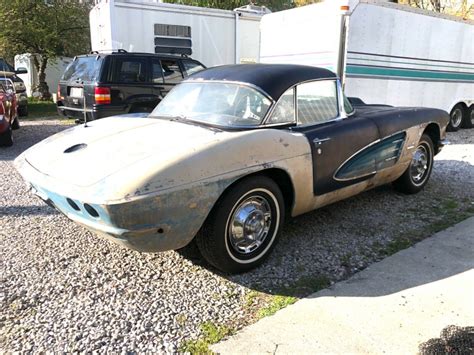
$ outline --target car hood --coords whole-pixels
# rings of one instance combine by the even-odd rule
[[[92,185],[119,171],[126,169],[133,169],[133,165],[152,156],[155,167],[165,167],[178,161],[181,157],[191,154],[193,150],[202,149],[219,140],[219,131],[205,127],[179,122],[160,119],[128,117],[117,116],[89,122],[87,127],[79,126],[59,133],[39,143],[26,151],[21,157],[37,170],[44,174],[68,184],[83,187]]]

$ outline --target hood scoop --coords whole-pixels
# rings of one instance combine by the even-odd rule
[[[65,149],[63,153],[70,153],[78,151],[86,148],[87,146],[88,145],[84,143],[80,143],[72,146],[66,149]]]

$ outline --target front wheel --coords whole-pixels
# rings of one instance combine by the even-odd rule
[[[434,153],[433,143],[429,135],[423,134],[413,154],[411,163],[401,177],[396,180],[393,184],[395,189],[406,194],[413,194],[421,191],[428,181],[431,174],[433,163]]]
[[[251,269],[261,264],[270,253],[275,244],[285,216],[283,195],[277,184],[272,180],[263,176],[247,177],[226,192],[213,209],[201,231],[196,237],[198,247],[203,257],[212,265],[222,271],[229,273],[240,273]]]

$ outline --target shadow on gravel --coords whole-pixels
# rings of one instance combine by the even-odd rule
[[[12,161],[24,151],[30,147],[54,134],[73,126],[63,124],[34,124],[34,121],[30,122],[23,122],[21,128],[13,132],[14,144],[10,147],[0,147],[0,161]]]
[[[474,166],[467,162],[455,160],[437,160],[438,166],[425,190],[416,195],[405,195],[397,192],[388,184],[336,203],[288,220],[283,228],[279,242],[269,257],[260,267],[240,275],[225,275],[206,263],[200,256],[196,246],[192,244],[190,249],[179,253],[194,263],[237,284],[256,291],[274,295],[304,297],[330,286],[332,282],[346,280],[375,262],[380,261],[399,250],[408,248],[435,233],[474,215],[474,195],[466,184],[474,184]],[[433,255],[433,263],[438,265],[433,272],[419,275],[396,284],[388,285],[385,289],[363,290],[358,293],[343,296],[368,297],[377,297],[434,282],[462,273],[471,268],[461,263],[445,264],[441,255]],[[457,198],[451,193],[443,193],[459,186],[466,186],[467,190],[463,198]],[[333,264],[339,258],[337,262],[342,273],[335,279],[333,270],[325,264]],[[354,265],[352,258],[356,255],[362,255],[364,263]],[[459,183],[465,176],[473,176],[472,182]],[[467,250],[474,251],[474,245],[464,245]],[[385,238],[385,244],[380,244],[381,236]],[[395,276],[389,274],[387,280]],[[339,253],[333,249],[344,251]]]
[[[42,216],[56,215],[60,213],[56,211],[56,210],[46,205],[42,206],[14,206],[0,207],[0,217],[6,216],[9,217],[17,217],[37,215]]]

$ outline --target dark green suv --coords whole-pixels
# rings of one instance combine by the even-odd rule
[[[90,54],[75,57],[73,62],[67,67],[58,85],[57,107],[59,114],[82,121],[87,117],[87,121],[127,113],[151,112],[172,87],[188,76],[195,72],[205,69],[204,65],[197,61],[187,57],[144,53],[129,53],[123,50],[115,52],[103,53],[94,52]]]

